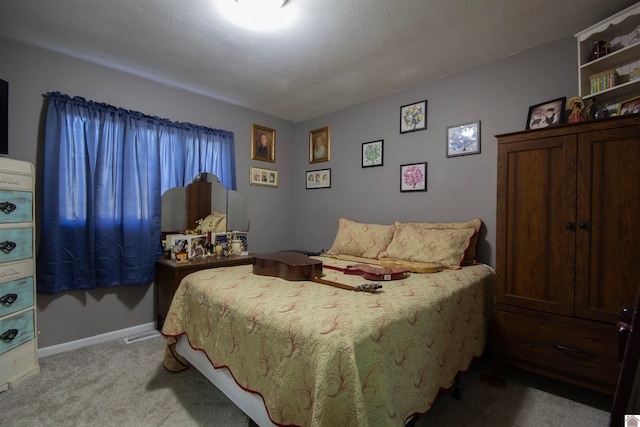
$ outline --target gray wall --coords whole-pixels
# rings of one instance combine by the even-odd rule
[[[529,106],[564,96],[577,96],[576,39],[568,38],[563,40],[436,80],[417,87],[296,125],[295,206],[297,247],[309,250],[327,249],[331,246],[336,232],[338,218],[344,217],[362,222],[389,223],[396,221],[465,221],[479,216],[486,225],[484,240],[479,248],[479,259],[494,266],[497,154],[495,134],[524,130]],[[446,159],[446,127],[480,120],[481,124],[481,154]],[[400,106],[428,99],[427,130],[404,134],[399,134],[399,116]],[[400,193],[400,165],[428,161],[427,192]],[[330,126],[331,142],[331,160],[326,163],[308,164],[308,132],[325,126]],[[384,138],[384,167],[361,168],[361,143]],[[305,190],[305,170],[332,168],[331,189]]]
[[[36,48],[0,39],[0,78],[10,82],[10,157],[38,163],[44,92],[58,91],[166,118],[229,130],[235,133],[238,189],[246,194],[250,202],[250,247],[255,252],[295,248],[311,250],[328,249],[335,238],[338,218],[344,217],[364,222],[389,223],[396,221],[460,221],[478,217],[487,224],[479,259],[493,265],[495,236],[496,134],[524,129],[528,106],[562,96],[574,96],[577,91],[575,40],[569,38],[564,40],[433,81],[338,112],[295,125],[260,113],[172,88],[118,71]],[[38,327],[41,348],[146,323],[153,322],[153,286],[139,286],[68,292],[57,296],[38,295]],[[446,126],[481,120],[481,154],[448,159],[445,155]],[[250,161],[251,123],[277,129],[276,164]],[[399,106],[428,99],[428,130],[399,135]],[[428,192],[399,193],[400,164],[428,161]],[[308,131],[330,125],[331,135],[331,161],[326,163],[308,164]],[[361,169],[361,143],[378,139],[385,140],[384,167]],[[248,185],[250,165],[279,169],[279,188],[256,187]],[[332,168],[332,185],[330,189],[305,190],[305,170]]]
[[[253,251],[265,251],[272,248],[283,249],[293,243],[282,240],[284,236],[292,236],[294,194],[292,190],[293,175],[294,127],[292,123],[170,87],[114,70],[76,59],[6,40],[0,38],[0,78],[9,82],[10,103],[9,108],[9,157],[35,163],[38,172],[38,148],[41,143],[44,93],[56,91],[142,112],[147,114],[231,131],[235,133],[237,180],[238,190],[246,194],[250,202],[250,244]],[[37,302],[38,310],[39,348],[45,347],[151,322],[155,319],[153,311],[153,287],[148,285],[136,287],[119,287],[86,291],[74,291],[52,296],[39,293]],[[277,144],[276,163],[250,161],[251,124],[259,124],[276,130]],[[249,164],[280,169],[280,187],[276,189],[249,185]]]

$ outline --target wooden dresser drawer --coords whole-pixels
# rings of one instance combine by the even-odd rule
[[[0,263],[25,259],[32,258],[33,254],[33,232],[32,228],[16,228],[12,229],[0,229]]]
[[[30,191],[34,189],[33,176],[33,166],[27,162],[13,161],[9,159],[2,158],[0,166],[0,188],[10,190],[21,190]]]
[[[601,329],[590,327],[582,327],[572,324],[511,313],[503,313],[504,341],[510,364],[582,385],[587,384],[601,383],[600,390],[608,392],[615,389],[618,380],[619,366],[617,362],[617,337],[615,325],[607,325]]]
[[[2,223],[8,223],[31,222],[33,213],[33,193],[29,192],[0,190],[0,212]]]
[[[28,277],[24,278],[0,284],[0,317],[3,317],[34,305],[34,282],[33,277]]]
[[[29,310],[0,320],[0,355],[5,353],[14,348],[35,338],[34,327],[34,314],[33,310]]]

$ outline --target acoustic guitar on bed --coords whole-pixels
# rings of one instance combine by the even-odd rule
[[[252,271],[254,274],[278,277],[290,281],[300,281],[305,280],[353,291],[376,292],[383,287],[380,284],[370,283],[354,286],[331,281],[319,278],[322,274],[322,261],[316,260],[299,253],[291,252],[275,252],[254,255]]]

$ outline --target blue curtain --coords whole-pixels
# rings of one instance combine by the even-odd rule
[[[37,258],[38,292],[53,294],[63,291],[120,285],[135,285],[148,284],[154,280],[155,261],[162,255],[160,228],[161,194],[169,188],[188,185],[201,172],[215,173],[226,188],[236,189],[233,133],[158,118],[58,93],[49,93],[44,140],[42,201],[43,205],[39,249]]]

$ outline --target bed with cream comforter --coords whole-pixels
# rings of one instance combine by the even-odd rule
[[[482,264],[430,274],[411,273],[406,279],[384,282],[380,293],[356,292],[307,281],[291,282],[276,277],[253,275],[251,265],[204,270],[187,276],[177,290],[163,328],[163,334],[169,338],[163,366],[172,371],[185,370],[189,363],[176,353],[175,338],[185,334],[191,347],[205,352],[213,368],[227,368],[242,389],[261,396],[270,419],[275,425],[325,426],[402,426],[412,414],[425,413],[431,406],[439,390],[451,386],[458,372],[466,370],[474,356],[479,356],[485,348],[488,318],[495,279],[494,271]],[[365,279],[325,267],[323,279],[354,285],[363,284]],[[353,262],[318,257],[326,265],[345,267]]]

